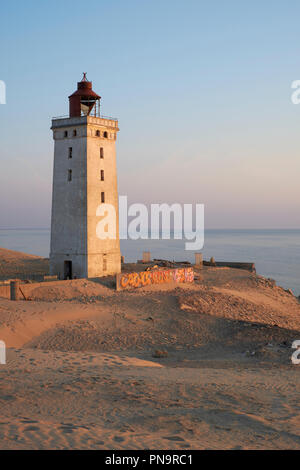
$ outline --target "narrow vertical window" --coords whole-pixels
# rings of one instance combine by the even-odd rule
[[[64,136],[65,138],[68,137],[68,131],[64,131]]]
[[[75,130],[73,130],[73,136],[76,137],[77,135],[77,131]]]
[[[103,271],[106,271],[107,269],[107,256],[105,253],[103,256]]]
[[[100,173],[100,177],[101,181],[104,181],[104,170],[101,170]]]
[[[100,137],[100,131],[98,130],[96,130],[96,136],[99,137]]]
[[[104,150],[101,146],[100,151],[100,158],[102,158],[103,160],[104,156]]]
[[[68,152],[68,158],[71,159],[72,157],[72,147],[69,147]]]
[[[70,168],[68,171],[68,181],[72,181],[72,171]]]
[[[103,135],[105,137],[103,138],[108,138],[108,133],[105,131]]]
[[[101,203],[105,203],[105,193],[103,192],[101,192]]]

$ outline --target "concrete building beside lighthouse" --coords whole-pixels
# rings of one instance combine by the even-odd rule
[[[52,125],[54,144],[54,160],[52,206],[50,261],[50,273],[62,279],[74,278],[97,277],[119,273],[121,269],[118,216],[118,202],[116,156],[116,151],[115,147],[118,129],[118,121],[112,118],[100,116],[100,101],[101,97],[92,90],[92,82],[87,81],[85,73],[82,81],[77,84],[78,88],[69,98],[69,117],[53,118]],[[116,237],[112,239],[98,239],[96,229],[100,219],[96,214],[98,206],[105,203],[114,205],[116,214]]]

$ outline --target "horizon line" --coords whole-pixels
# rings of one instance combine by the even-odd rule
[[[246,228],[232,227],[228,228],[224,227],[207,227],[209,228],[204,228],[204,232],[206,230],[300,230],[300,227],[293,227],[295,228],[289,227],[284,228],[272,227],[264,227]],[[22,230],[51,230],[51,227],[0,227],[0,231],[11,230],[21,231]],[[196,227],[193,227],[192,230],[195,231]],[[170,230],[174,232],[174,229],[170,229]]]

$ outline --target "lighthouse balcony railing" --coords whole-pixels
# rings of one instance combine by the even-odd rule
[[[109,120],[114,121],[118,121],[118,119],[110,116],[100,115],[94,116],[96,115],[91,114],[87,115],[88,114],[80,114],[82,115],[77,117],[89,117],[94,118],[92,117],[97,117],[101,119]],[[52,117],[52,121],[53,120],[67,119],[71,117],[68,115],[64,115],[60,116]]]

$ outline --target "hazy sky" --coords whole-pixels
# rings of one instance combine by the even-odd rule
[[[118,117],[120,130],[117,147],[119,193],[128,196],[130,202],[192,202],[205,203],[207,228],[300,228],[300,106],[291,103],[291,82],[300,78],[300,3],[296,1],[242,1],[112,0],[108,2],[100,0],[42,0],[12,1],[0,5],[0,79],[7,83],[7,105],[0,105],[0,227],[48,227],[50,222],[53,146],[50,117],[66,114],[68,110],[68,98],[85,72],[102,98],[102,114]]]

